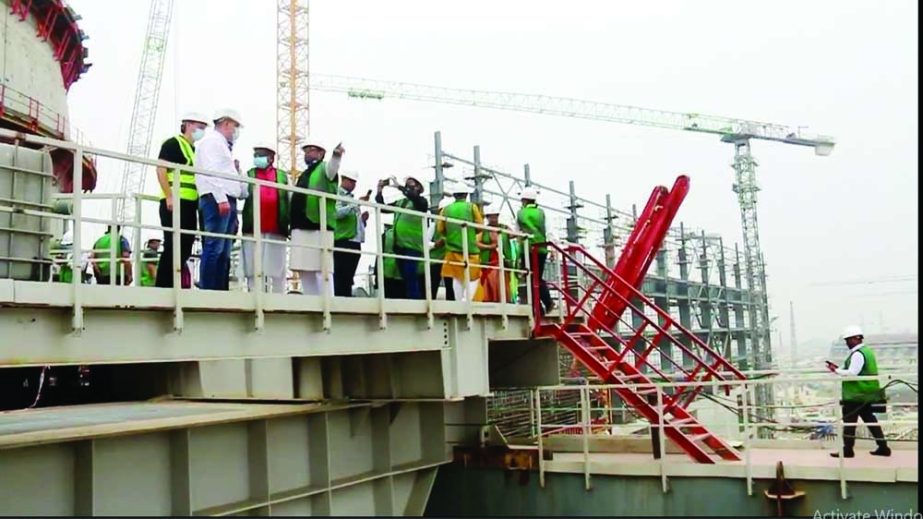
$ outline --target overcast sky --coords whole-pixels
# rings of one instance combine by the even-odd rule
[[[446,86],[554,95],[679,111],[722,115],[801,126],[838,139],[831,157],[816,157],[810,149],[757,141],[751,146],[760,168],[759,222],[768,275],[771,309],[788,347],[790,301],[794,301],[799,341],[834,339],[845,324],[862,323],[870,331],[917,331],[918,8],[915,1],[658,1],[654,2],[552,1],[311,0],[310,64],[313,72]],[[339,94],[312,92],[311,134],[327,143],[345,142],[347,168],[362,172],[361,192],[381,176],[425,172],[433,147],[433,132],[441,129],[446,150],[465,156],[479,143],[484,162],[516,173],[528,162],[537,182],[566,189],[569,178],[576,181],[578,194],[602,202],[608,192],[619,209],[643,204],[654,184],[671,184],[678,173],[689,174],[693,186],[676,220],[723,235],[726,242],[740,242],[739,208],[731,188],[733,148],[708,135],[520,113],[398,101],[356,101]],[[249,146],[258,141],[275,139],[276,2],[272,0],[177,0],[152,151],[175,130],[177,117],[189,109],[210,113],[223,105],[240,109],[246,125],[236,152],[243,165],[250,165]],[[98,147],[124,149],[148,8],[147,1],[71,0],[87,35],[92,69],[70,90],[70,109],[74,120]],[[101,186],[113,190],[115,171],[102,171]],[[156,192],[152,173],[148,191]]]

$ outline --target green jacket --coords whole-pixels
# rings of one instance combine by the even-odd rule
[[[386,256],[383,258],[384,278],[387,279],[401,279],[400,271],[399,271],[396,258]],[[394,254],[394,228],[392,227],[385,231],[383,239],[382,253]]]
[[[277,216],[280,233],[284,236],[290,236],[289,214],[290,192],[281,190],[278,190]],[[242,232],[246,234],[253,234],[254,183],[248,185],[249,195],[245,202],[242,214]],[[276,168],[276,183],[283,185],[288,185],[288,177],[286,172]],[[251,168],[247,173],[248,177],[255,178],[256,174],[256,168]]]
[[[461,224],[449,221],[445,223],[446,229],[446,246],[449,251],[457,253],[464,253],[463,246],[463,240],[467,239],[467,251],[468,255],[480,255],[480,250],[477,244],[477,239],[478,229],[468,226],[466,238]],[[461,201],[457,200],[446,207],[443,211],[443,216],[447,218],[470,222],[474,223],[473,204],[465,201]]]
[[[521,231],[531,235],[530,244],[542,243],[547,241],[545,218],[545,212],[535,204],[530,204],[521,208],[517,216],[517,221]],[[547,253],[547,246],[542,246],[538,248],[540,253]]]
[[[327,166],[327,162],[321,162],[310,174],[307,183],[307,188],[315,191],[325,192],[333,195],[337,194],[338,182],[337,183],[338,176],[331,180],[328,179],[326,170]],[[307,195],[305,210],[305,215],[307,219],[315,224],[320,225],[321,198],[313,195]],[[326,226],[328,230],[335,231],[336,227],[336,199],[327,197],[325,210],[326,212]]]
[[[878,380],[861,380],[859,381],[842,381],[842,399],[847,402],[866,403],[872,403],[884,401],[885,395],[881,387]],[[877,361],[871,348],[865,345],[859,348],[858,352],[862,354],[864,361],[863,367],[858,376],[871,376],[878,375]],[[844,364],[844,370],[849,368],[852,351],[847,356],[846,360]]]

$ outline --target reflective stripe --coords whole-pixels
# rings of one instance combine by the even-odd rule
[[[183,200],[190,200],[194,201],[198,199],[198,194],[196,186],[194,173],[190,171],[180,171],[180,198]],[[190,143],[181,135],[174,137],[177,142],[182,153],[186,161],[185,166],[194,166],[195,153]],[[166,178],[172,189],[174,174],[180,170],[175,169],[173,170],[167,170]],[[161,199],[165,199],[166,195],[161,189]]]

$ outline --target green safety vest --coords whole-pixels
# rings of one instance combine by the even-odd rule
[[[504,257],[504,264],[507,268],[513,265],[514,254],[511,247],[509,236],[506,232],[500,232]],[[490,256],[494,251],[489,249],[485,249],[480,251],[480,261],[484,266],[490,262]],[[491,232],[486,230],[481,233],[481,239],[480,243],[489,245],[492,244],[490,233]]]
[[[333,181],[328,179],[326,173],[326,162],[321,162],[311,173],[308,182],[308,189],[324,192],[332,194],[336,194],[338,185],[336,176]],[[317,225],[321,225],[320,214],[320,197],[313,195],[307,195],[306,201],[305,212],[307,219]],[[334,231],[336,228],[336,200],[332,198],[327,198],[326,203],[326,226],[328,230]]]
[[[423,253],[423,239],[422,216],[417,214],[394,213],[394,227],[396,235],[396,245],[399,247],[412,250]],[[408,209],[413,209],[413,202],[406,198],[397,202],[396,207]]]
[[[520,228],[523,232],[531,235],[530,244],[547,242],[544,211],[535,204],[530,204],[521,208],[517,216],[517,221]],[[538,251],[542,253],[547,253],[547,246],[541,246]]]
[[[463,201],[455,201],[444,209],[443,216],[449,218],[471,222],[474,223],[473,210],[473,204]],[[446,246],[449,251],[457,253],[464,253],[463,246],[463,229],[461,224],[450,222],[446,222]],[[467,246],[469,255],[478,255],[480,250],[477,244],[477,229],[468,226],[467,231]]]
[[[884,392],[881,388],[878,380],[862,380],[860,381],[846,381],[842,382],[842,399],[847,402],[870,403],[879,402],[884,400]],[[863,367],[858,376],[869,376],[878,375],[877,361],[871,348],[864,345],[857,350],[862,354],[864,361]],[[845,369],[849,368],[852,353],[849,353],[844,364]]]
[[[142,251],[141,268],[141,285],[146,287],[155,286],[156,282],[156,268],[159,263],[159,253],[154,257],[143,257],[146,251]],[[155,265],[155,274],[151,275],[148,271],[147,266],[152,263]]]
[[[280,234],[287,237],[290,233],[289,216],[289,198],[290,192],[281,190],[278,190],[277,217]],[[253,234],[254,184],[248,184],[249,196],[245,202],[242,214],[242,232],[248,234]],[[285,171],[278,169],[276,171],[276,183],[284,185],[288,185],[288,177]],[[248,177],[255,178],[256,174],[256,168],[251,168],[247,173]]]
[[[99,270],[100,276],[109,277],[111,267],[109,257],[110,253],[111,239],[110,233],[106,233],[96,241],[93,247],[93,259],[102,260],[95,262]],[[116,244],[115,256],[117,265],[122,253],[121,237],[119,237]]]
[[[402,279],[397,264],[397,259],[392,257],[384,257],[383,260],[384,278],[389,279]],[[394,228],[392,227],[385,231],[383,243],[383,253],[394,254]]]
[[[180,199],[195,201],[199,198],[195,182],[195,174],[191,171],[184,170],[180,172]],[[177,135],[175,138],[186,161],[185,166],[193,166],[195,157],[195,151],[191,144],[181,135]],[[174,174],[180,170],[177,169],[167,171],[166,178],[172,189]],[[166,195],[161,189],[161,199],[165,199]]]
[[[437,230],[434,230],[433,237],[433,241],[436,242],[443,238],[443,242],[440,246],[431,248],[430,255],[431,259],[443,260],[445,256],[446,246],[445,247],[444,235]]]
[[[344,216],[336,218],[335,241],[348,240],[352,240],[358,233],[358,226],[359,216],[356,211],[352,210]]]
[[[63,263],[59,263],[59,269],[56,281],[66,283],[72,282],[73,278],[73,270],[71,264],[72,245],[62,245],[60,240],[55,240],[52,244],[51,248],[56,251],[55,254],[55,259],[62,259],[66,261]]]

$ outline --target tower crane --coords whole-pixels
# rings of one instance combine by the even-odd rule
[[[173,9],[173,0],[151,0],[147,25],[129,129],[127,154],[134,156],[145,156],[149,154],[161,84],[162,72],[166,55],[166,49]],[[143,192],[148,166],[133,162],[126,162],[122,178],[122,184],[120,193],[124,196],[118,200],[117,211],[119,221],[126,221],[134,218],[136,199],[130,195]],[[139,232],[132,227],[130,233]]]
[[[314,90],[345,93],[352,98],[379,100],[390,98],[500,109],[711,134],[734,146],[735,153],[732,167],[735,173],[733,188],[739,202],[743,235],[746,278],[755,300],[749,307],[752,351],[751,359],[756,369],[768,368],[771,360],[769,318],[765,271],[758,231],[756,161],[751,154],[750,140],[763,140],[813,148],[817,156],[828,156],[836,144],[832,137],[803,135],[800,127],[695,113],[677,112],[552,96],[452,88],[331,75],[312,74],[309,87]]]
[[[297,169],[297,147],[301,140],[309,135],[309,55],[308,51],[309,31],[308,0],[277,0],[277,147],[277,164],[288,169],[292,176]]]

